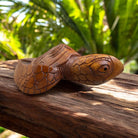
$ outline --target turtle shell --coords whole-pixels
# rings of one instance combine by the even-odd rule
[[[60,67],[62,65],[66,63],[71,56],[79,56],[81,55],[74,50],[68,46],[64,44],[61,44],[59,45],[55,47],[54,47],[47,52],[42,55],[34,60],[33,64],[35,65],[38,64],[44,64],[48,66],[56,67]]]
[[[62,65],[63,65],[68,61],[71,56],[79,56],[79,54],[71,48],[66,45],[62,44],[59,45],[51,49],[47,52],[45,53],[41,56],[32,60],[25,59],[19,60],[14,73],[14,79],[16,84],[21,91],[27,94],[36,94],[43,93],[47,91],[56,85],[62,78]]]

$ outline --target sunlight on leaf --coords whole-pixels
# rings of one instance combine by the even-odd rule
[[[63,0],[63,2],[64,4],[67,9],[67,11],[70,11],[69,14],[71,17],[78,18],[78,17],[81,18],[81,12],[76,3],[75,0]]]
[[[5,30],[4,32],[0,32],[1,37],[2,36],[0,40],[1,45],[1,49],[3,52],[3,49],[6,53],[7,51],[9,55],[17,57],[16,56],[18,57],[16,58],[20,58],[19,59],[24,57],[24,55],[21,49],[20,50],[20,46],[21,46],[19,41],[17,37],[18,36],[16,36],[12,33],[10,33]]]

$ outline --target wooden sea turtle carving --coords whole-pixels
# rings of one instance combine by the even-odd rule
[[[14,77],[15,82],[20,90],[25,93],[28,94],[38,94],[43,93],[47,91],[53,87],[62,79],[68,80],[80,83],[92,85],[95,85],[103,83],[113,78],[122,72],[124,67],[122,63],[116,58],[115,57],[103,54],[94,54],[83,56],[82,56],[74,50],[68,46],[64,44],[61,44],[51,49],[47,52],[40,56],[40,57],[32,59],[31,61],[23,59],[18,61],[18,63],[15,70]]]

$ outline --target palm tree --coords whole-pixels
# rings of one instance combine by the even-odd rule
[[[21,1],[7,0],[10,4],[5,5],[9,9],[2,14],[6,17],[6,21],[8,25],[10,25],[9,31],[14,35],[20,44],[20,47],[18,44],[18,49],[21,49],[25,55],[35,57],[40,55],[52,47],[60,43],[65,43],[77,50],[82,49],[80,48],[85,47],[84,54],[93,53],[104,53],[111,54],[123,60],[125,63],[131,60],[138,60],[138,23],[138,5],[137,0],[102,0],[30,0],[27,4]],[[7,28],[3,27],[2,30]],[[2,6],[4,7],[4,4]]]

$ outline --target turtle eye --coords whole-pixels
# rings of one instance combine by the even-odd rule
[[[99,67],[98,71],[102,73],[106,73],[109,69],[109,66],[107,65],[101,65],[103,66]]]

